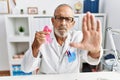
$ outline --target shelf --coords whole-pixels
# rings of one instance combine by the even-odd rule
[[[12,59],[11,61],[11,65],[14,65],[21,64],[22,60],[22,58],[17,58],[19,59]]]
[[[42,17],[46,18],[50,18],[54,16],[52,15],[48,15],[50,14],[44,15],[39,15],[41,14],[37,15],[29,15],[27,14],[21,15],[17,14],[19,15],[7,15],[8,18],[24,18],[33,17],[34,16],[36,18],[44,18]]]
[[[8,18],[20,18],[23,17],[21,18],[25,17],[26,18],[30,16],[28,15],[7,15]]]
[[[91,13],[96,16],[100,16],[107,15],[105,13]],[[87,13],[84,13],[80,14],[75,14],[75,16],[79,16],[84,15]]]
[[[9,37],[8,42],[29,42],[30,40],[29,36],[11,36],[13,37]]]

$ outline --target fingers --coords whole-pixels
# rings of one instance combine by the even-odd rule
[[[37,40],[45,40],[45,35],[43,34],[36,33],[36,36],[35,36]]]
[[[45,38],[48,33],[47,32],[39,31],[41,32],[36,32],[35,37],[38,39],[45,39]]]
[[[100,20],[97,20],[97,31],[100,32],[101,32],[101,24]]]
[[[86,17],[87,15],[87,22],[88,30],[91,30],[91,16],[90,12],[87,12]]]
[[[86,17],[86,16],[83,17],[82,26],[82,30],[83,32],[89,30],[87,28]]]
[[[51,34],[49,32],[39,31],[41,32],[36,32],[36,35],[40,37],[40,38],[44,37],[49,34]]]
[[[40,45],[46,41],[46,35],[50,34],[51,33],[47,32],[39,31],[41,32],[36,32],[35,37],[35,42]]]
[[[83,30],[90,30],[88,31],[92,30],[96,30],[97,28],[97,24],[96,26],[97,23],[94,16],[89,12],[87,12],[87,13],[83,18]]]
[[[96,22],[95,18],[91,13],[91,28],[92,30],[96,30]]]
[[[72,42],[71,44],[70,42],[70,46],[76,48],[83,49],[83,45],[80,43],[76,43]]]
[[[38,33],[36,34],[45,35],[50,34],[50,32],[40,31],[35,33]]]

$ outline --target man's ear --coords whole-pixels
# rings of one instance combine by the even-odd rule
[[[53,25],[54,23],[54,18],[52,16],[51,21]]]
[[[75,21],[73,21],[72,24],[73,27],[75,25]]]

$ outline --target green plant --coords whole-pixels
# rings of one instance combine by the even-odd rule
[[[20,26],[19,28],[19,32],[24,32],[25,31],[23,26]]]

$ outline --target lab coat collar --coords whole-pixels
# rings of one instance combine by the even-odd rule
[[[62,53],[60,57],[60,59],[61,63],[63,59],[66,54],[66,51],[70,49],[70,44],[69,46],[71,39],[70,32],[66,39],[64,45]]]

